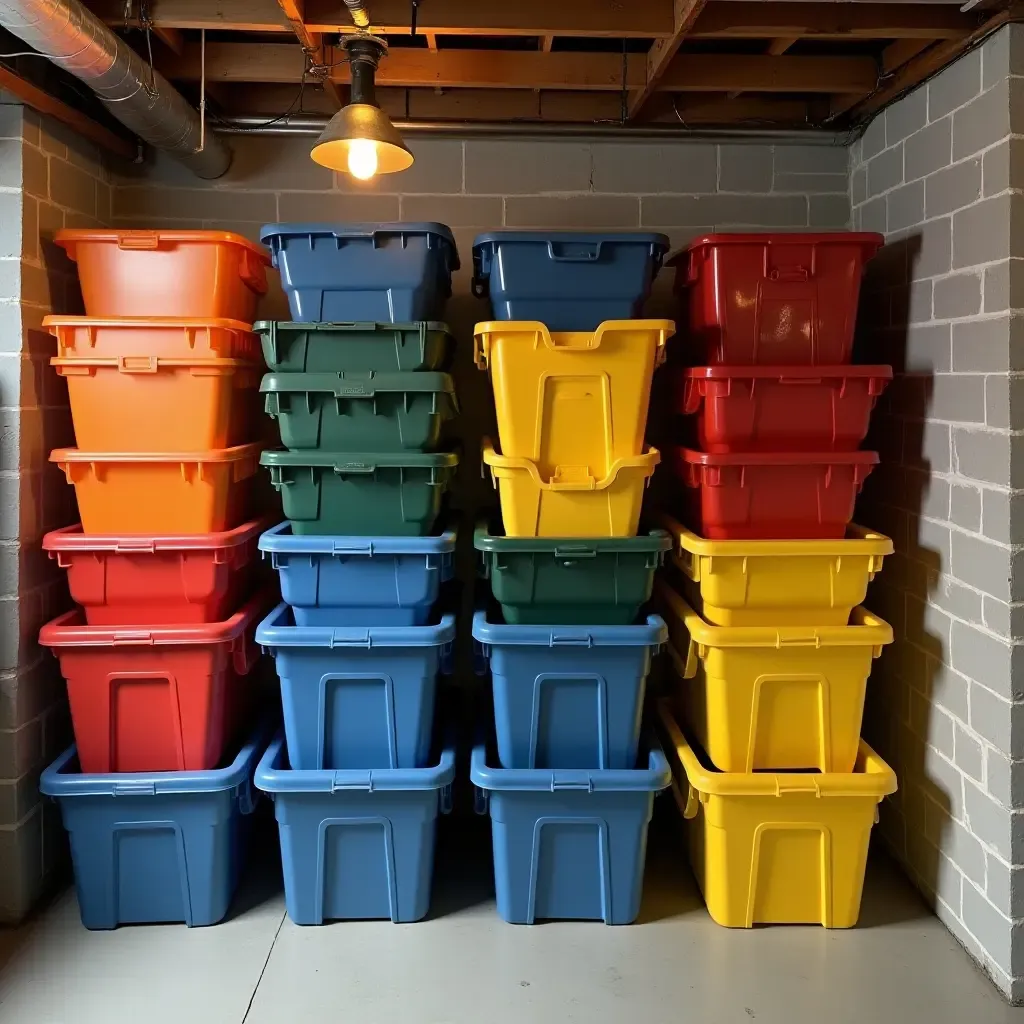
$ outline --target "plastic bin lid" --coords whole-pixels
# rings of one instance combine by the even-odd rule
[[[58,648],[188,645],[232,642],[242,635],[253,621],[265,613],[275,599],[274,591],[267,589],[260,593],[233,615],[222,622],[164,626],[93,626],[85,624],[83,611],[77,607],[41,627],[38,642],[43,646]]]
[[[486,744],[478,743],[472,751],[470,777],[472,782],[481,789],[493,791],[543,792],[549,793],[564,790],[598,793],[607,792],[656,792],[669,787],[672,779],[671,771],[664,753],[652,737],[648,740],[649,748],[647,767],[635,769],[513,769],[495,768],[488,765]]]
[[[686,377],[695,380],[752,379],[797,380],[801,381],[838,380],[860,378],[875,378],[891,380],[894,374],[890,365],[816,365],[796,366],[769,365],[727,366],[690,367],[681,368],[679,372]]]
[[[474,613],[472,632],[473,638],[481,643],[493,646],[594,647],[610,646],[619,647],[659,646],[667,641],[668,633],[663,619],[657,615],[648,616],[645,623],[637,625],[552,626],[536,625],[512,625],[488,622],[486,610]]]
[[[871,250],[868,258],[885,244],[885,238],[881,233],[840,231],[811,233],[783,232],[769,232],[708,234],[695,238],[684,248],[671,255],[664,265],[672,266],[692,252],[707,246],[746,245],[834,245],[857,246]]]
[[[580,244],[619,243],[654,245],[666,252],[670,246],[670,239],[665,234],[649,232],[611,232],[557,231],[553,232],[535,231],[490,231],[478,235],[473,242],[473,249],[494,243],[529,243]]]
[[[268,373],[263,377],[260,388],[261,393],[325,393],[341,397],[360,397],[371,398],[377,393],[446,393],[454,399],[455,387],[451,376],[445,373],[433,371],[348,373],[342,372],[292,372]]]
[[[270,793],[335,793],[339,791],[350,792],[400,792],[439,790],[451,785],[455,774],[455,741],[449,741],[442,751],[437,765],[415,769],[390,769],[294,770],[287,767],[284,734],[278,733],[261,758],[255,772],[253,783],[259,790]]]
[[[407,452],[382,453],[378,452],[360,453],[337,453],[314,451],[290,451],[282,449],[263,451],[260,460],[262,466],[307,467],[333,468],[339,472],[371,472],[378,468],[450,468],[458,465],[458,456],[453,453],[429,453]]]
[[[182,243],[230,244],[242,246],[257,255],[266,265],[270,265],[270,257],[264,248],[241,235],[233,232],[197,229],[191,230],[137,229],[120,230],[109,229],[61,229],[54,235],[54,241],[65,249],[70,259],[75,260],[75,248],[78,243],[109,242],[125,248],[137,248],[132,245],[122,246],[123,242],[137,241],[146,237],[155,238],[157,242]]]
[[[143,554],[173,551],[209,551],[237,547],[248,542],[267,528],[270,522],[269,518],[249,521],[232,530],[209,534],[189,535],[129,535],[87,534],[83,532],[81,523],[49,532],[42,539],[43,550],[58,552],[76,551],[85,552],[109,552],[119,554]]]
[[[265,447],[261,441],[224,449],[216,449],[194,452],[150,453],[126,452],[90,452],[75,448],[56,449],[50,453],[50,461],[58,464],[71,463],[167,463],[200,464],[238,462],[255,457]]]
[[[444,615],[437,625],[413,626],[334,627],[326,626],[295,626],[291,607],[282,601],[256,628],[256,642],[265,647],[339,648],[356,648],[433,647],[446,645],[455,638],[455,617],[450,614]]]
[[[245,322],[224,318],[156,317],[101,318],[84,316],[48,315],[42,319],[42,326],[47,328],[70,327],[93,328],[125,328],[125,327],[168,330],[201,329],[217,329],[239,333],[252,334],[251,326]],[[56,334],[55,330],[50,330],[50,334]]]
[[[315,535],[303,536],[293,536],[291,522],[286,521],[262,533],[259,542],[259,550],[266,552],[293,555],[393,555],[448,554],[454,552],[456,543],[456,532],[446,531],[439,536],[420,537]]]
[[[440,332],[451,336],[451,330],[447,323],[435,321],[397,322],[362,321],[352,322],[308,322],[259,320],[253,324],[252,329],[255,333],[264,334],[280,331],[300,333],[321,331],[334,333],[341,332],[421,333]]]
[[[674,448],[674,455],[682,462],[712,467],[721,466],[833,465],[876,465],[879,461],[878,453],[873,451],[835,452],[802,452],[706,453],[682,447]]]
[[[511,537],[491,533],[487,525],[483,524],[477,527],[474,533],[474,546],[476,550],[487,553],[513,552],[547,554],[557,557],[578,557],[584,553],[620,553],[667,551],[672,547],[672,538],[665,529],[653,529],[648,534],[633,537],[597,538]]]
[[[202,771],[171,771],[82,774],[77,765],[77,746],[71,745],[41,774],[39,791],[50,797],[185,795],[195,793],[211,793],[231,790],[247,782],[275,723],[266,718],[251,734],[231,763],[221,768]]]
[[[457,270],[460,266],[455,238],[449,226],[436,222],[383,222],[377,223],[305,222],[301,223],[273,223],[262,226],[260,230],[260,241],[266,243],[270,238],[279,237],[329,235],[338,238],[370,238],[379,234],[424,235],[437,235],[450,245],[454,258],[450,269]]]

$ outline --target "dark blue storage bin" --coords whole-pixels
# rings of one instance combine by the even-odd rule
[[[664,621],[654,614],[643,624],[632,626],[558,626],[506,625],[489,622],[482,610],[473,617],[473,636],[490,664],[499,760],[504,768],[565,768],[630,769],[636,761],[646,681],[652,658],[668,638]]]
[[[498,913],[509,923],[531,924],[540,919],[577,919],[602,920],[607,924],[629,924],[638,916],[641,900],[648,828],[655,794],[671,784],[671,771],[663,752],[653,745],[646,758],[647,769],[596,770],[497,769],[489,767],[485,745],[473,748],[470,779],[478,789],[478,811],[490,813]]]
[[[270,735],[265,724],[253,734],[228,767],[210,771],[101,774],[80,773],[75,746],[70,747],[45,770],[40,779],[40,792],[57,799],[69,838],[82,924],[89,929],[110,929],[122,924],[180,922],[193,926],[213,925],[225,917],[243,867],[252,812],[258,795],[252,788],[253,771]]]
[[[278,268],[294,322],[349,321],[406,322],[442,319],[444,306],[451,293],[451,274],[460,267],[454,237],[449,228],[439,223],[281,223],[262,226],[260,240],[270,248],[273,265]]]
[[[479,297],[490,296],[495,320],[541,321],[552,331],[594,331],[603,321],[638,318],[671,243],[666,235],[654,233],[609,233],[497,231],[479,235],[473,245],[473,291]]]
[[[274,569],[279,573],[282,598],[292,609],[296,626],[324,626],[373,625],[406,626],[427,624],[441,584],[452,578],[456,533],[447,532],[438,537],[383,537],[295,536],[287,521],[262,534],[259,541],[260,550],[270,555]]]
[[[390,919],[395,923],[421,920],[429,909],[437,815],[450,810],[452,781],[455,773],[455,747],[446,747],[437,766],[408,770],[289,771],[282,736],[278,735],[263,756],[255,773],[255,786],[272,795],[278,820],[287,913],[297,925],[318,925],[333,919]]]
[[[455,632],[455,617],[446,614],[437,625],[359,627],[295,626],[291,608],[283,602],[257,627],[256,641],[274,655],[280,683],[289,764],[295,770],[314,771],[325,769],[421,769],[429,756],[438,671],[447,671]]]

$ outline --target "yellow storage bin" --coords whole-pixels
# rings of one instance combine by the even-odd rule
[[[757,924],[820,924],[827,928],[853,927],[858,919],[871,831],[880,801],[897,790],[896,773],[863,741],[852,773],[724,774],[708,768],[685,739],[666,702],[659,705],[659,716],[667,740],[665,750],[673,769],[673,794],[686,823],[690,862],[712,918],[721,926],[749,928]]]
[[[501,450],[508,457],[533,461],[543,479],[562,476],[569,478],[583,473],[601,480],[610,475],[617,461],[642,455],[654,369],[664,360],[666,342],[676,329],[669,320],[625,320],[604,322],[593,332],[549,332],[543,323],[532,321],[479,322],[475,329],[475,357],[478,368],[489,370],[494,393]]]
[[[661,580],[655,593],[670,633],[670,654],[681,681],[674,700],[693,734],[718,770],[729,772],[815,768],[824,772],[851,772],[857,758],[867,681],[874,660],[893,639],[891,626],[862,608],[854,609],[849,625],[830,627],[723,627],[710,625]]]
[[[882,568],[884,557],[893,553],[893,543],[887,536],[850,525],[845,540],[758,540],[712,541],[700,537],[670,517],[663,517],[660,524],[674,537],[672,563],[700,589],[703,616],[708,622],[724,626],[765,625],[846,625],[853,608],[865,600],[868,584]]]
[[[638,528],[644,490],[660,459],[660,454],[655,448],[648,448],[643,455],[616,460],[604,478],[595,478],[582,469],[572,473],[566,471],[549,479],[542,477],[536,465],[527,459],[508,457],[497,453],[489,439],[483,439],[483,463],[489,467],[493,484],[498,489],[505,536],[554,537],[634,537]]]

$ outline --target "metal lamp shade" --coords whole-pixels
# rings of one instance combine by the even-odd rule
[[[349,147],[353,140],[373,140],[377,145],[378,173],[390,173],[402,171],[410,167],[414,161],[413,155],[406,146],[400,134],[386,114],[378,107],[363,103],[352,103],[345,106],[333,116],[320,136],[310,154],[312,161],[333,170],[347,170]]]

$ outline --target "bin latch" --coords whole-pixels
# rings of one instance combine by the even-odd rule
[[[351,543],[333,542],[331,554],[335,556],[372,556],[374,552],[373,544],[369,542],[363,543]]]
[[[352,770],[342,770],[334,773],[331,782],[331,793],[343,791],[361,791],[372,792],[374,788],[372,769],[362,772]]]
[[[115,797],[138,796],[156,796],[156,784],[154,781],[134,780],[125,780],[114,783],[113,788],[113,794]]]
[[[560,776],[558,773],[553,773],[551,781],[551,792],[568,791],[593,792],[593,780],[590,775],[570,774]]]
[[[593,637],[589,632],[582,634],[551,634],[549,642],[549,646],[553,647],[562,646],[568,646],[585,647],[590,648],[594,646]]]
[[[554,548],[553,555],[556,560],[563,560],[567,565],[571,565],[574,561],[584,559],[592,559],[597,557],[597,552],[596,548],[583,546],[569,545],[561,545]]]
[[[338,632],[332,633],[330,644],[330,648],[343,647],[348,647],[370,649],[372,645],[370,634],[368,630],[362,634]]]

